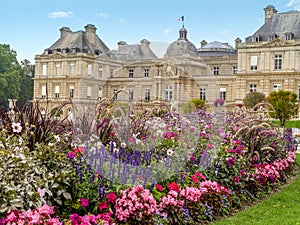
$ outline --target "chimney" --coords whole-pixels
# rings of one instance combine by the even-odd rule
[[[146,55],[149,53],[149,49],[150,41],[146,40],[148,39],[144,39],[140,41],[141,47],[143,51]]]
[[[265,15],[265,23],[270,20],[272,16],[276,13],[277,13],[277,11],[274,6],[270,5],[268,5],[265,9],[264,7]]]
[[[206,44],[207,46],[207,42],[204,40],[203,40],[200,42],[201,48],[205,46]]]
[[[124,41],[120,41],[116,44],[118,44],[118,51],[121,52],[122,52],[122,46],[127,45],[128,44]]]
[[[238,37],[238,38],[235,39],[235,49],[237,49],[242,40]]]
[[[88,24],[84,27],[85,29],[85,33],[88,40],[91,44],[95,44],[96,35],[96,31],[97,29],[94,25],[90,24]]]
[[[61,38],[67,37],[65,36],[72,31],[70,29],[69,27],[62,27],[60,30],[61,34]]]

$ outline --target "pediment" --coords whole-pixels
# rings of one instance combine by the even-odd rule
[[[291,44],[286,41],[279,38],[277,38],[273,40],[266,43],[260,46],[263,47],[278,47],[290,45]]]
[[[60,52],[56,52],[50,55],[49,56],[54,59],[59,59],[67,57],[62,53]]]

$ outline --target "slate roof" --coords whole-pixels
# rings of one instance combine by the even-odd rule
[[[216,56],[229,55],[236,54],[236,50],[230,45],[228,43],[224,43],[217,41],[213,41],[198,49],[198,55],[201,56]]]
[[[254,42],[256,37],[259,37],[259,41],[269,41],[271,37],[276,38],[281,38],[285,40],[286,40],[286,35],[288,34],[292,34],[294,40],[295,39],[299,39],[300,37],[300,12],[296,10],[292,10],[294,11],[290,11],[281,13],[276,13],[261,27],[252,35],[246,38],[246,42]]]
[[[109,56],[111,53],[110,49],[106,46],[104,42],[96,35],[95,36],[95,43],[93,43],[89,42],[85,31],[81,31],[73,32],[68,28],[64,27],[61,29],[65,29],[64,35],[60,35],[62,36],[52,45],[47,49],[49,54],[50,53],[56,50],[61,51],[66,50],[67,54],[69,52],[73,52],[74,49],[75,51],[76,52],[84,52],[99,55],[103,54]]]
[[[142,44],[138,45],[140,44],[134,44],[130,45],[123,41],[119,42],[119,46],[118,50],[116,50],[112,51],[112,57],[116,59],[129,61],[136,60],[154,60],[158,58],[154,53],[149,46],[150,44],[149,40],[143,39],[140,43]]]

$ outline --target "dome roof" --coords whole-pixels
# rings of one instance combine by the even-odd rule
[[[194,44],[187,39],[187,31],[185,27],[183,25],[182,27],[179,31],[179,37],[177,40],[170,44],[165,55],[165,57],[178,56],[182,55],[197,56],[197,49]]]
[[[198,55],[200,56],[217,55],[223,55],[232,54],[236,54],[236,50],[230,45],[227,43],[223,43],[218,41],[215,41],[211,42],[198,49]]]

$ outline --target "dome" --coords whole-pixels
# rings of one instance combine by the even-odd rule
[[[217,41],[213,41],[203,46],[197,50],[199,56],[217,55],[219,55],[236,54],[236,50],[230,45],[228,43],[224,43]]]
[[[182,27],[179,31],[179,38],[174,42],[170,44],[165,55],[167,57],[184,55],[195,56],[197,56],[197,49],[194,44],[187,39],[187,31],[185,27],[183,25]]]

